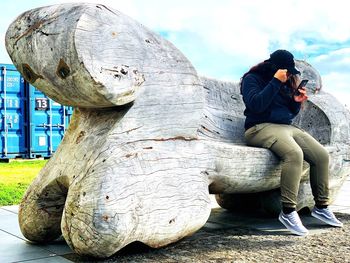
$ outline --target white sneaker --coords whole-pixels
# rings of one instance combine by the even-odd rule
[[[290,212],[292,213],[284,214],[282,210],[279,216],[279,221],[289,230],[294,234],[296,235],[303,236],[307,235],[309,231],[304,227],[297,212],[296,211]]]
[[[332,226],[338,227],[342,227],[343,225],[335,216],[332,211],[328,208],[322,208],[320,209],[316,207],[315,206],[312,210],[311,215],[316,218]]]

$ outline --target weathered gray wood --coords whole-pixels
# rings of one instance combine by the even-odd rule
[[[11,58],[25,78],[59,103],[73,106],[94,108],[121,105],[133,101],[139,92],[145,92],[150,96],[166,93],[175,85],[180,93],[185,92],[193,86],[198,85],[198,81],[195,70],[185,57],[169,42],[148,30],[140,24],[115,10],[110,9],[102,5],[93,5],[65,4],[30,10],[23,14],[11,24],[6,34],[6,48]],[[143,87],[157,87],[137,91],[146,79],[147,81]],[[192,98],[191,103],[203,103]],[[182,102],[186,105],[186,97]],[[149,94],[150,91],[159,93]]]
[[[204,225],[210,213],[209,193],[220,194],[221,205],[229,208],[235,194],[268,192],[279,187],[280,162],[269,150],[245,146],[243,139],[244,107],[236,84],[198,77],[192,65],[173,45],[119,12],[101,5],[79,4],[65,4],[28,11],[16,19],[10,26],[6,35],[6,47],[15,65],[28,80],[39,89],[62,104],[71,105],[76,107],[68,130],[57,151],[30,186],[20,205],[19,219],[22,232],[29,240],[43,242],[57,238],[62,233],[67,242],[77,253],[106,258],[133,241],[140,241],[152,247],[160,247],[192,234]],[[331,188],[333,197],[349,172],[349,116],[345,109],[329,95],[322,93],[311,96],[305,111],[297,122],[325,143],[332,156]],[[309,206],[312,199],[308,182],[308,166],[305,165],[299,198],[301,206]],[[309,121],[314,121],[322,131],[310,129]],[[269,196],[268,200],[276,201],[276,196]],[[305,67],[305,71],[313,73],[313,69]]]
[[[55,155],[41,172],[28,191],[20,207],[20,223],[23,234],[30,240],[39,241],[55,239],[60,232],[60,220],[62,233],[69,245],[78,253],[103,257],[111,255],[129,243],[137,240],[154,247],[166,245],[194,232],[204,225],[210,213],[210,202],[208,188],[208,178],[199,172],[204,168],[187,163],[188,156],[193,155],[191,143],[198,140],[197,131],[200,124],[204,102],[204,92],[193,66],[188,61],[174,46],[122,14],[100,5],[68,4],[33,10],[21,16],[9,27],[6,37],[7,49],[14,63],[28,80],[28,75],[23,69],[24,64],[39,77],[31,81],[33,85],[61,103],[79,107],[74,114],[74,118],[66,135]],[[114,78],[116,67],[135,69],[143,76],[142,85],[128,105],[99,111],[83,109],[112,106],[129,102],[129,95],[124,91],[134,85],[126,82],[123,76]],[[72,71],[63,79],[56,74],[61,57]],[[59,29],[61,35],[53,34]],[[27,34],[26,28],[32,29]]]

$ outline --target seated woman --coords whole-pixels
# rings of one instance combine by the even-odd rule
[[[277,50],[271,54],[270,58],[256,65],[243,75],[241,82],[241,91],[246,108],[244,113],[246,117],[245,124],[245,138],[248,145],[270,149],[274,153],[283,161],[281,175],[281,194],[282,210],[278,219],[294,234],[303,236],[308,234],[308,230],[303,225],[296,210],[298,190],[302,173],[303,159],[310,164],[310,181],[315,203],[311,215],[332,226],[342,227],[342,224],[328,208],[329,200],[329,155],[322,145],[307,132],[291,124],[293,119],[300,110],[302,102],[308,99],[305,87],[298,88],[299,80],[298,76],[300,72],[296,69],[293,55],[285,50]]]

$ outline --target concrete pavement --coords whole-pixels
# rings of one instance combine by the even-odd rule
[[[25,240],[20,231],[17,218],[18,214],[18,206],[6,206],[0,208],[0,263],[15,262],[73,262],[68,259],[79,258],[68,246],[62,238],[56,241],[45,245],[32,244]],[[255,229],[261,231],[265,231],[269,234],[282,234],[291,235],[276,218],[265,218],[242,214],[229,212],[223,209],[218,207],[213,196],[212,205],[213,209],[208,221],[203,228],[215,230],[217,229],[244,228]],[[342,187],[336,200],[330,208],[335,212],[350,214],[350,178],[348,178]],[[313,218],[307,215],[303,215],[302,220],[304,224],[310,231],[310,235],[316,234],[325,231],[330,231],[330,228],[324,227],[320,227],[320,222]]]

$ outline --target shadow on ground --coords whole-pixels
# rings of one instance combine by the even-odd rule
[[[208,223],[200,230],[190,237],[185,238],[174,244],[158,249],[152,249],[138,242],[129,245],[108,259],[101,260],[83,257],[73,254],[65,254],[65,258],[75,262],[348,262],[350,258],[350,235],[349,231],[350,215],[337,213],[338,218],[344,223],[344,228],[336,228],[327,226],[307,214],[302,216],[302,221],[310,231],[310,235],[306,237],[300,237],[289,234],[275,218],[270,218],[254,215],[249,216],[245,215],[238,215],[228,212],[214,209]]]

